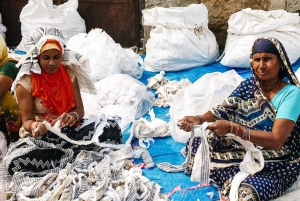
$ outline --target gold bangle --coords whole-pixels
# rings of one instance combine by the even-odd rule
[[[77,112],[73,111],[68,113],[72,114],[70,113],[72,113],[76,115],[76,119],[75,120],[74,118],[75,122],[79,120],[79,116]]]
[[[230,133],[233,133],[233,123],[234,122],[230,121],[231,130]]]

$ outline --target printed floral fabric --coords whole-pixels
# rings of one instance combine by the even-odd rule
[[[12,141],[16,141],[19,137],[19,130],[21,126],[21,118],[19,108],[12,94],[11,94],[9,90],[0,101],[0,130],[6,135],[8,143]]]
[[[278,151],[261,148],[261,150],[265,160],[265,166],[262,171],[248,177],[242,182],[241,186],[247,186],[247,191],[240,193],[241,195],[252,198],[248,200],[268,200],[276,198],[282,195],[297,179],[300,172],[299,153],[300,149],[299,145],[300,127],[300,118],[299,118],[290,136],[284,144]],[[230,191],[231,181],[235,175],[240,171],[239,165],[246,153],[245,149],[237,142],[227,137],[218,137],[211,132],[208,136],[208,142],[210,146],[211,170],[210,176],[211,180],[219,186],[223,195],[227,197]],[[189,163],[185,171],[186,174],[190,174],[193,166],[194,157],[201,142],[200,137],[195,137],[192,142],[188,141],[186,145],[185,152],[187,153],[191,142],[192,155]],[[259,129],[256,127],[251,127],[249,122],[240,118],[241,115],[236,115],[234,119],[229,119],[232,121],[247,126],[252,129]],[[264,118],[265,113],[270,116],[272,116],[271,109],[265,105],[266,112],[262,112],[262,117],[257,117],[261,120],[256,124],[261,125],[264,120],[268,122],[270,118]],[[222,115],[219,115],[226,110],[216,110],[215,112],[221,120]],[[249,85],[249,80],[241,84],[241,89],[244,86]],[[269,127],[263,127],[267,132]]]
[[[19,134],[18,133],[21,126],[21,119],[18,105],[13,95],[10,91],[7,91],[5,95],[0,99],[0,131],[4,133],[6,137],[8,144],[13,141],[15,141],[19,138]],[[19,71],[19,69],[15,67],[15,62],[9,61],[8,61],[0,67],[0,76],[6,76],[12,79],[13,80],[15,79]]]

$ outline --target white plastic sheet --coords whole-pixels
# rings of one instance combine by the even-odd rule
[[[4,40],[5,40],[6,34],[5,36],[5,32],[7,31],[7,29],[2,23],[2,17],[0,12],[0,36],[1,34]]]
[[[190,136],[190,132],[186,132],[178,128],[177,124],[178,120],[188,115],[199,115],[203,114],[208,111],[213,107],[218,104],[222,103],[222,101],[230,95],[233,91],[244,79],[233,70],[231,70],[224,73],[217,72],[205,74],[191,85],[183,89],[179,90],[173,98],[173,103],[170,108],[170,126],[169,128],[173,138],[175,141],[185,143]]]
[[[20,50],[25,51],[24,45],[28,39],[32,31],[38,28],[43,26],[50,27],[54,27],[62,31],[66,41],[70,38],[76,34],[81,33],[85,33],[86,31],[85,21],[81,17],[77,11],[78,5],[78,0],[69,0],[63,4],[57,6],[53,5],[53,0],[29,0],[27,5],[24,6],[20,14],[21,29],[22,35],[22,39],[20,43],[16,49]]]
[[[203,4],[192,4],[187,7],[180,7],[164,8],[158,7],[147,9],[142,11],[144,21],[143,25],[148,25],[156,27],[150,32],[150,37],[146,44],[146,55],[144,63],[145,69],[146,70],[154,72],[167,71],[177,71],[209,64],[215,61],[218,56],[218,45],[215,36],[208,28],[208,12],[206,6]]]
[[[85,111],[85,116],[88,116],[94,113],[101,113],[116,120],[123,131],[125,130],[130,123],[139,118],[149,111],[153,106],[153,102],[154,96],[152,92],[147,90],[146,86],[139,81],[126,74],[113,74],[95,83],[95,86],[97,90],[97,95],[93,95],[82,93],[82,97],[84,105]]]
[[[91,76],[94,82],[99,81],[110,75],[119,73],[128,74],[133,77],[137,79],[141,78],[144,70],[142,66],[143,59],[131,49],[126,49],[122,48],[120,44],[116,43],[106,32],[101,29],[97,28],[98,29],[92,29],[87,35],[86,33],[78,34],[69,39],[67,43],[68,48],[81,54],[90,59]]]
[[[249,57],[250,51],[254,41],[260,37],[275,37],[282,43],[287,53],[292,64],[300,58],[300,18],[298,13],[290,13],[283,10],[274,10],[268,11],[258,10],[254,10],[247,8],[231,15],[228,22],[228,33],[224,52],[225,54],[221,61],[221,64],[227,66],[241,68],[245,68],[250,66]]]

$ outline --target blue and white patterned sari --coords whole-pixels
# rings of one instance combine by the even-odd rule
[[[300,119],[298,118],[293,130],[283,146],[278,151],[258,147],[262,152],[265,161],[264,168],[259,172],[253,175],[248,176],[241,184],[239,190],[239,199],[246,200],[268,200],[276,198],[282,195],[296,181],[300,171]],[[216,120],[220,119],[227,120],[234,122],[254,130],[271,131],[277,112],[277,111],[268,100],[262,92],[257,78],[253,74],[253,77],[249,78],[242,82],[222,104],[210,109]],[[216,183],[219,187],[223,196],[228,197],[233,178],[240,170],[239,165],[244,158],[246,152],[243,146],[229,137],[218,137],[211,132],[208,136],[208,142],[210,146],[211,169],[210,176],[211,180]],[[279,41],[273,38],[264,38],[271,41],[278,50],[283,63],[282,74],[287,82],[300,87],[299,83],[292,69],[284,48]],[[194,138],[192,144],[193,157],[199,146],[200,142],[200,138]],[[186,153],[190,143],[188,140],[186,148]]]

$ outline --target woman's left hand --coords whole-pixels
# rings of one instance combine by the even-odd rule
[[[226,120],[217,120],[213,123],[211,124],[206,128],[212,131],[217,135],[220,136],[224,136],[229,133],[231,132],[231,125],[230,121]]]
[[[63,127],[67,126],[71,126],[75,125],[76,121],[75,119],[77,118],[75,114],[73,113],[68,113],[64,112],[63,114],[59,116],[57,120],[60,120],[60,126]]]

